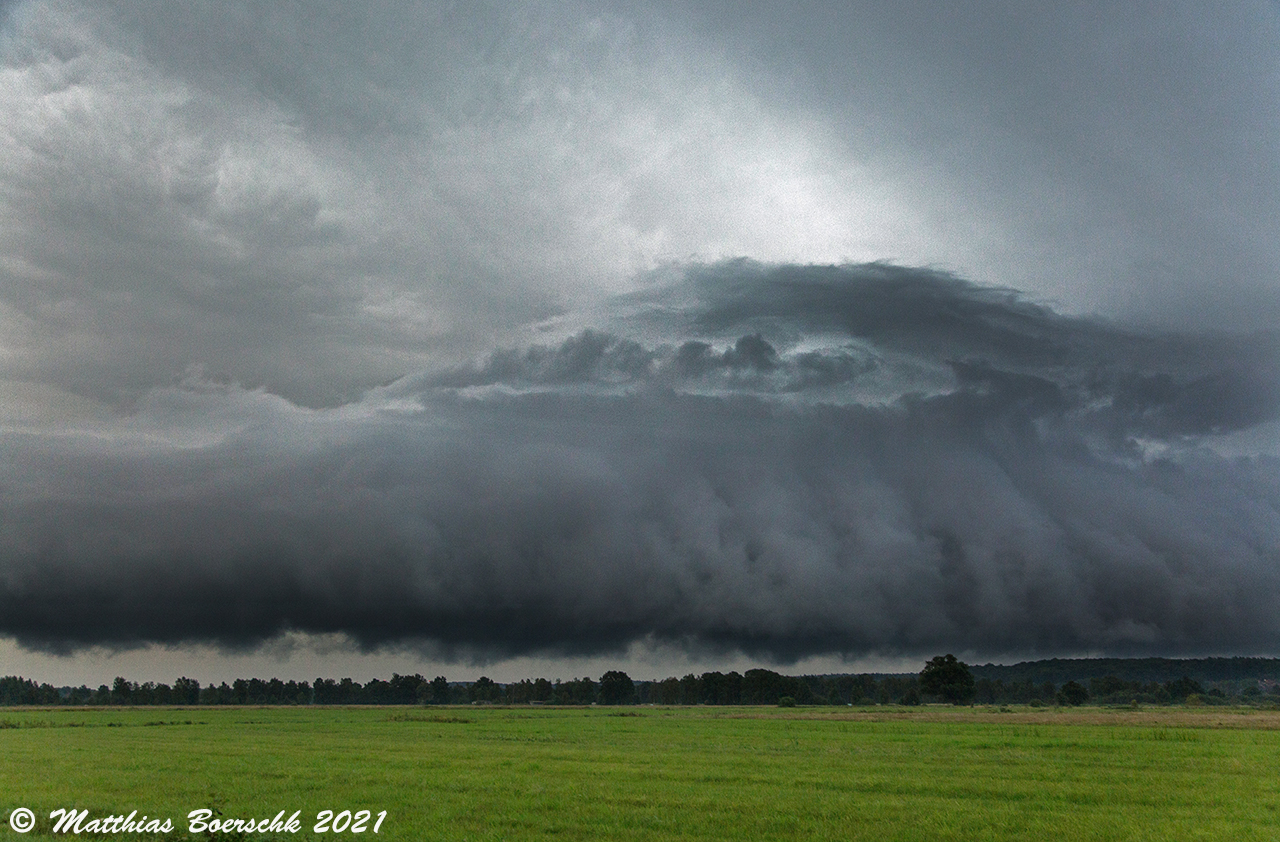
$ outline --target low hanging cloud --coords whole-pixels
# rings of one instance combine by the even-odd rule
[[[250,648],[288,631],[343,634],[364,648],[417,645],[454,657],[609,653],[643,642],[787,660],[815,654],[926,653],[944,649],[984,654],[1139,653],[1253,653],[1280,645],[1280,461],[1268,454],[1222,456],[1219,442],[1280,417],[1280,338],[1272,333],[1242,335],[1139,332],[1053,310],[940,272],[891,265],[801,266],[734,261],[685,267],[672,282],[615,300],[590,326],[535,346],[497,349],[468,365],[418,372],[333,409],[307,409],[264,391],[210,382],[195,371],[179,385],[148,391],[129,418],[76,432],[10,429],[0,473],[0,631],[28,647],[67,653],[86,646],[198,643]]]

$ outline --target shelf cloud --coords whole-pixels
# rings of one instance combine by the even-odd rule
[[[783,661],[817,653],[926,652],[943,647],[996,652],[1197,652],[1254,649],[1280,641],[1273,605],[1280,592],[1280,486],[1276,457],[1225,458],[1204,442],[1276,420],[1280,337],[1270,333],[1231,336],[1138,332],[1053,311],[934,271],[882,265],[796,266],[733,262],[688,267],[678,286],[619,299],[610,323],[547,345],[494,351],[473,363],[405,377],[338,408],[306,409],[267,393],[191,376],[174,386],[150,391],[117,431],[14,435],[4,473],[2,629],[25,645],[59,651],[86,646],[197,642],[249,648],[286,631],[345,634],[364,647],[415,644],[474,657],[609,652],[639,641],[740,651]]]
[[[17,0],[0,4],[0,635],[48,654],[155,645],[248,651],[290,635],[349,641],[368,651],[407,647],[449,660],[587,656],[632,651],[738,653],[779,663],[814,655],[1255,654],[1280,646],[1280,473],[1279,108],[1280,16],[1274,3],[958,3],[704,2],[348,3]]]

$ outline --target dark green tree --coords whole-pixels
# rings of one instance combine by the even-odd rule
[[[1057,694],[1057,699],[1061,705],[1079,706],[1089,699],[1089,692],[1084,686],[1074,681],[1067,681],[1059,690]]]
[[[634,682],[624,671],[612,670],[605,673],[600,679],[599,692],[599,699],[601,704],[610,705],[634,704],[636,696]]]
[[[482,676],[471,684],[468,688],[469,695],[472,702],[497,702],[502,689],[491,679],[486,676]]]
[[[740,703],[741,698],[743,677],[734,670],[725,674],[716,671],[703,673],[699,679],[700,703],[714,705],[734,705]]]
[[[524,679],[519,682],[508,684],[507,689],[508,701],[512,704],[529,704],[533,699],[533,682],[528,679]]]
[[[1091,678],[1089,682],[1090,695],[1104,700],[1108,697],[1112,697],[1117,700],[1127,701],[1137,695],[1140,691],[1140,686],[1135,682],[1127,682],[1112,673],[1106,676]]]
[[[1186,676],[1184,676],[1175,681],[1167,682],[1164,686],[1171,700],[1178,703],[1183,702],[1191,695],[1204,695],[1205,691],[1200,683]]]
[[[556,704],[579,705],[589,705],[596,702],[598,689],[594,681],[587,677],[579,679],[574,679],[564,682],[558,682],[555,686],[554,700]]]
[[[194,705],[199,703],[200,697],[200,683],[193,679],[188,678],[184,676],[180,678],[174,683],[173,692],[173,697],[176,704],[181,704]]]
[[[126,679],[119,676],[115,678],[111,692],[111,703],[120,705],[131,704],[133,701],[133,693],[137,686]]]
[[[412,704],[419,701],[419,690],[421,686],[427,683],[424,677],[418,673],[411,676],[406,676],[393,673],[390,683],[390,699],[392,704]]]
[[[746,671],[740,683],[740,702],[746,704],[776,704],[781,696],[787,695],[797,699],[801,696],[798,679],[781,675],[768,669],[754,668]]]
[[[699,678],[695,675],[691,673],[683,677],[680,681],[681,696],[680,703],[686,705],[695,705],[701,703],[701,683]]]
[[[940,698],[944,701],[959,705],[971,702],[975,694],[975,680],[967,665],[960,661],[952,653],[944,656],[936,656],[927,662],[919,677],[920,691]]]

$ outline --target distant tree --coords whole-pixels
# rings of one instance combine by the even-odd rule
[[[230,704],[232,701],[232,691],[225,681],[216,686],[211,684],[200,691],[200,703],[204,705],[219,705]]]
[[[393,672],[390,683],[391,689],[391,700],[393,704],[415,704],[419,699],[419,689],[425,682],[425,678],[419,674],[403,676]]]
[[[525,679],[520,682],[508,685],[508,693],[510,704],[529,704],[533,699],[533,683],[530,679]]]
[[[920,693],[918,676],[891,676],[884,677],[879,683],[875,690],[877,701],[881,704],[897,704],[901,703],[920,704]]]
[[[598,689],[596,683],[587,677],[561,682],[555,684],[554,700],[556,704],[575,705],[589,705],[596,702]]]
[[[739,704],[741,700],[743,684],[743,676],[735,671],[724,674],[717,671],[703,673],[699,678],[697,685],[700,703],[711,705],[728,705]]]
[[[804,704],[802,697],[807,691],[801,690],[799,680],[792,677],[782,675],[767,669],[756,668],[745,671],[740,682],[740,704],[776,704],[783,695],[790,696]]]
[[[1140,692],[1140,686],[1135,682],[1127,682],[1112,673],[1102,677],[1095,677],[1090,679],[1089,684],[1090,695],[1099,700],[1104,700],[1108,698],[1126,700],[1135,696]]]
[[[297,682],[292,680],[286,683],[286,693],[293,704],[308,705],[312,703],[313,693],[310,685],[307,681]]]
[[[152,691],[151,704],[158,705],[166,705],[173,704],[173,696],[172,689],[168,684],[160,683],[155,685]]]
[[[497,701],[500,689],[494,681],[486,676],[482,676],[469,686],[469,697],[472,702],[493,702]]]
[[[68,704],[77,705],[82,705],[91,703],[92,699],[92,691],[84,684],[72,689],[66,700]]]
[[[338,702],[338,692],[336,680],[330,678],[328,679],[317,677],[313,685],[313,700],[314,704],[334,704]]]
[[[367,704],[386,704],[391,702],[392,685],[388,682],[375,678],[365,684],[361,689],[362,703]]]
[[[51,685],[47,683],[37,685],[35,681],[15,676],[8,676],[0,679],[0,704],[9,705],[49,705],[58,704],[62,701],[58,690]]]
[[[975,688],[975,698],[978,703],[985,704],[995,704],[999,696],[995,682],[988,678],[976,679]]]
[[[430,683],[430,702],[433,704],[448,704],[450,700],[450,688],[447,679],[443,676],[436,676]]]
[[[344,677],[338,683],[336,692],[337,696],[337,702],[343,704],[357,704],[362,703],[362,685],[357,683],[350,677]]]
[[[635,688],[633,680],[624,672],[616,670],[606,671],[600,680],[599,689],[599,700],[601,704],[610,705],[618,705],[633,704],[635,700]]]
[[[952,653],[944,656],[936,656],[927,662],[919,677],[919,686],[922,691],[948,702],[959,705],[971,702],[975,694],[975,680],[967,665],[960,661]]]
[[[726,676],[718,671],[709,671],[702,674],[698,679],[699,699],[700,704],[714,705],[725,704],[722,698],[727,693]]]
[[[691,673],[683,677],[680,681],[681,696],[680,703],[686,705],[695,705],[701,703],[701,683],[699,677]]]
[[[861,674],[854,677],[851,687],[849,701],[853,704],[862,704],[873,703],[878,693],[878,684],[874,676],[867,674]]]
[[[1082,685],[1074,681],[1067,681],[1059,690],[1057,694],[1057,699],[1060,704],[1075,706],[1081,705],[1089,699],[1089,691]]]
[[[1195,695],[1202,696],[1206,693],[1200,683],[1188,677],[1184,676],[1177,680],[1166,683],[1164,688],[1172,702],[1183,702],[1190,696]]]
[[[185,676],[175,681],[172,694],[175,704],[195,705],[199,703],[200,697],[200,683]]]
[[[133,684],[133,693],[128,703],[135,705],[152,705],[157,703],[154,698],[156,686],[155,682],[144,682],[140,684]]]
[[[121,705],[129,704],[132,702],[133,692],[136,686],[130,683],[127,679],[118,676],[114,680],[111,692],[111,703]]]

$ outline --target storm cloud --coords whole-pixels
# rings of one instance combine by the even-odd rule
[[[737,653],[775,662],[818,655],[1253,654],[1280,646],[1278,521],[1280,180],[1280,17],[1274,3],[1082,3],[1060,8],[1001,2],[793,3],[588,0],[453,4],[20,0],[0,4],[0,637],[48,653],[159,645],[204,652],[307,638],[463,660],[632,652]]]
[[[0,629],[28,646],[58,650],[96,644],[211,642],[230,647],[253,646],[286,631],[345,634],[366,648],[406,643],[480,656],[620,651],[635,641],[745,652],[782,661],[816,653],[926,652],[943,647],[1030,654],[1087,651],[1184,653],[1256,649],[1280,642],[1280,460],[1218,456],[1205,442],[1277,418],[1278,337],[1140,333],[1073,317],[933,271],[887,266],[778,266],[739,262],[689,267],[678,287],[620,299],[608,330],[584,330],[552,345],[498,350],[470,365],[408,376],[335,409],[304,409],[263,391],[190,378],[150,393],[124,424],[130,435],[7,434]],[[631,323],[639,336],[671,335],[648,343],[617,332]]]

